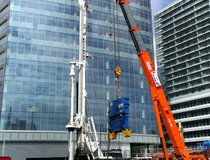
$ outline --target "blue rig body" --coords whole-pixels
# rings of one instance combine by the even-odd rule
[[[126,137],[130,137],[131,135],[131,130],[130,130],[128,121],[129,117],[129,98],[125,98],[123,97],[121,98],[116,99],[118,100],[114,100],[110,102],[109,103],[109,109],[108,113],[109,117],[109,137],[112,141],[112,139],[116,139],[117,133],[122,132],[125,138]]]

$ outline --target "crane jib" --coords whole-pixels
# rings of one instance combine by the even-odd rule
[[[142,66],[145,75],[148,82],[149,83],[153,100],[155,112],[157,121],[160,125],[158,125],[158,131],[162,133],[163,132],[162,127],[162,121],[167,131],[168,137],[170,138],[173,148],[174,148],[174,152],[178,159],[191,160],[205,160],[205,158],[203,154],[199,154],[191,155],[189,151],[187,150],[184,142],[181,136],[180,131],[176,125],[176,122],[170,109],[170,107],[167,100],[163,90],[159,79],[152,63],[152,61],[151,57],[147,51],[146,47],[140,34],[138,29],[137,31],[137,29],[135,21],[130,9],[128,0],[117,0],[115,1],[119,4],[125,19],[127,25],[129,29],[130,34],[138,55],[140,63]],[[167,160],[169,159],[168,152],[166,146],[166,142],[164,136],[165,135],[160,135],[161,141],[163,145],[164,158]]]

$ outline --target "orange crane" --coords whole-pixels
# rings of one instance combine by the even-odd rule
[[[161,121],[161,119],[164,124],[170,139],[172,143],[173,149],[174,147],[175,157],[178,159],[190,160],[195,159],[200,159],[205,160],[205,157],[203,155],[195,154],[194,155],[190,154],[188,150],[187,150],[179,130],[177,126],[171,110],[165,95],[161,84],[157,75],[156,71],[149,53],[146,50],[146,48],[140,34],[140,29],[136,27],[136,24],[130,10],[129,5],[129,1],[127,0],[117,0],[115,1],[119,4],[127,24],[132,39],[137,52],[138,57],[143,69],[145,75],[150,87],[152,99],[154,106],[155,114],[158,128],[159,134],[162,144],[165,159],[168,160],[169,156],[167,151],[166,144],[162,127]]]

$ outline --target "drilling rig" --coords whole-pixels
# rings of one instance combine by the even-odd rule
[[[88,159],[112,159],[112,157],[104,157],[100,147],[93,119],[92,117],[87,117],[85,114],[85,99],[87,94],[85,84],[86,80],[85,78],[86,62],[87,58],[91,58],[91,55],[87,53],[86,48],[87,26],[87,14],[90,8],[88,6],[85,0],[78,0],[80,11],[80,20],[79,43],[79,62],[70,62],[70,78],[71,82],[70,89],[71,91],[70,96],[70,114],[69,112],[70,117],[69,122],[66,126],[69,132],[69,142],[68,146],[69,152],[69,160],[74,160],[74,152],[75,148],[74,141],[74,130],[77,134],[76,143],[76,154],[75,159],[79,159],[83,160]],[[78,81],[78,102],[76,108],[76,112],[74,111],[75,105],[74,107],[75,85],[75,67],[78,67],[79,74]]]

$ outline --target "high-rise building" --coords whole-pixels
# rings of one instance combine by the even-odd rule
[[[197,150],[202,142],[210,139],[210,82],[209,84],[210,77],[210,69],[209,65],[210,53],[210,41],[209,37],[210,26],[209,9],[210,5],[209,0],[198,0],[194,1],[188,0],[178,0],[166,7],[156,14],[155,19],[156,43],[158,65],[161,77],[165,80],[165,90],[175,118],[177,122],[181,122],[185,140],[187,146]]]
[[[0,2],[0,71],[1,78],[0,107],[1,111],[0,122],[0,139],[2,143],[1,147],[3,155],[13,156],[17,160],[29,158],[44,157],[63,157],[67,156],[67,144],[68,134],[65,128],[69,118],[69,61],[78,59],[79,33],[79,11],[78,2],[75,0],[5,0]],[[121,92],[121,96],[130,98],[130,124],[133,134],[131,138],[121,140],[113,142],[114,148],[119,148],[123,142],[122,150],[128,150],[130,153],[130,144],[145,145],[159,143],[156,129],[156,125],[150,93],[147,83],[137,58],[135,48],[132,42],[124,19],[121,12],[116,7],[115,16],[113,14],[114,2],[110,0],[103,1],[99,0],[88,0],[87,2],[93,12],[88,14],[87,50],[94,58],[87,61],[86,80],[87,78],[87,96],[86,100],[87,108],[87,115],[92,115],[94,119],[97,131],[101,131],[101,139],[104,143],[102,149],[106,149],[107,133],[107,109],[110,101],[116,98],[116,92],[114,72],[115,65],[120,65],[122,69],[122,73],[120,85]],[[150,1],[144,0],[135,0],[130,3],[131,8],[138,25],[141,29],[143,39],[149,52],[153,55],[151,20],[151,12]],[[113,23],[116,22],[115,29]],[[114,45],[114,38],[116,42]]]

